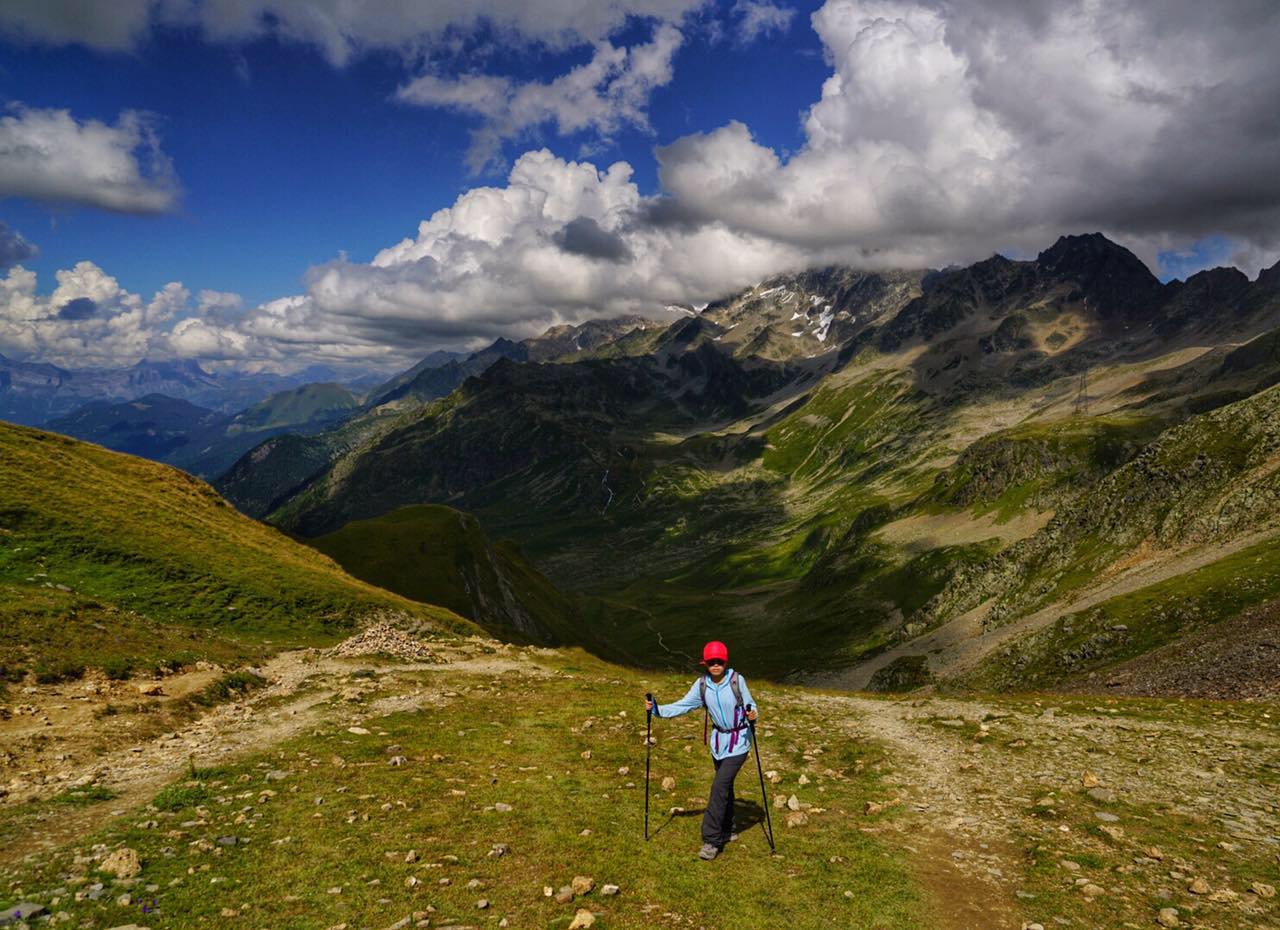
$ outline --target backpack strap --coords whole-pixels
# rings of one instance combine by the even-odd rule
[[[736,743],[738,731],[746,727],[745,722],[739,725],[739,720],[745,721],[745,707],[739,677],[735,671],[730,676],[730,684],[735,700],[736,706],[733,725],[730,729],[722,731],[731,734],[730,743],[731,749]],[[699,692],[700,700],[704,708],[704,747],[708,743],[709,709],[706,698],[707,686],[705,674],[699,680]],[[722,732],[720,727],[716,726],[717,733]]]
[[[730,678],[730,683],[735,699],[737,708],[744,711],[744,705],[739,678],[735,671]]]
[[[704,747],[708,742],[708,734],[709,712],[706,697],[706,681],[705,674],[699,678],[699,687],[700,699],[704,709]]]

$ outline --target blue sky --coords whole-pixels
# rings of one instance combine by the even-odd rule
[[[252,304],[295,292],[307,268],[343,253],[365,262],[386,245],[412,233],[418,222],[472,186],[502,182],[505,172],[494,166],[475,174],[463,163],[474,117],[399,103],[393,95],[408,73],[401,55],[380,51],[336,68],[318,48],[269,36],[241,45],[209,44],[195,29],[159,29],[133,52],[106,52],[77,46],[0,45],[0,90],[5,102],[36,108],[69,108],[76,117],[113,123],[123,109],[154,113],[156,131],[181,183],[181,200],[173,214],[145,217],[8,197],[0,206],[0,216],[41,250],[26,266],[45,276],[87,258],[103,266],[134,291],[150,292],[177,278],[189,287],[236,291]],[[675,80],[654,92],[648,110],[650,129],[629,126],[607,141],[585,132],[561,136],[544,128],[504,147],[507,161],[529,146],[545,144],[572,157],[587,146],[597,161],[628,160],[643,193],[653,193],[658,185],[651,148],[694,130],[747,119],[760,140],[784,150],[802,143],[799,116],[826,74],[819,43],[800,7],[789,26],[748,45],[696,29],[675,57]],[[551,79],[590,58],[587,48],[553,54],[524,50],[504,61],[502,71],[524,81]],[[616,36],[621,44],[646,32],[643,22]]]
[[[474,348],[498,336],[521,338],[556,323],[706,301],[780,271],[839,261],[862,267],[939,266],[1004,253],[1031,257],[1063,234],[1101,230],[1132,249],[1164,278],[1231,263],[1254,275],[1280,258],[1280,136],[1273,105],[1280,88],[1280,9],[1246,0],[1230,0],[1208,12],[1196,3],[936,0],[440,0],[431,4],[340,0],[9,0],[0,14],[0,353],[72,364],[127,364],[141,357],[196,357],[210,364],[285,369],[316,362],[395,368],[434,348]]]

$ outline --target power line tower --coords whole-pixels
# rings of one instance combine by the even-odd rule
[[[1082,415],[1087,413],[1089,402],[1087,374],[1083,372],[1079,375],[1077,394],[1074,403],[1074,413],[1077,415]]]

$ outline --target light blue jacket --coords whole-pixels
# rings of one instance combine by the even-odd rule
[[[742,712],[738,711],[730,680],[736,673],[729,668],[718,686],[708,676],[704,676],[706,683],[706,703],[712,725],[719,728],[709,731],[708,740],[713,758],[718,760],[748,752],[750,747],[751,730],[746,726],[745,709],[756,706],[745,679],[738,675],[738,680],[744,706]],[[654,715],[658,717],[676,717],[701,708],[700,680],[695,680],[685,696],[674,703],[660,705],[655,704]],[[732,730],[741,724],[742,728],[735,733],[723,732]]]

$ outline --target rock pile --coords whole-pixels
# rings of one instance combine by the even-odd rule
[[[387,623],[376,623],[337,645],[325,654],[330,657],[349,657],[382,654],[410,660],[444,662],[426,643]]]

